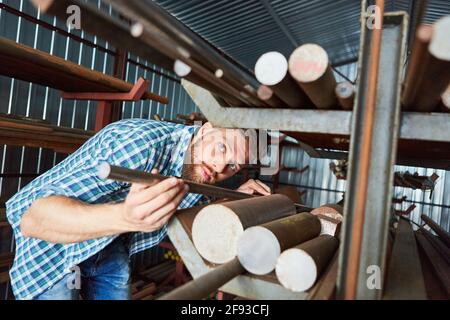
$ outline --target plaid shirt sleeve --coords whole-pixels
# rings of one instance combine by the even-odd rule
[[[38,199],[54,195],[61,195],[91,204],[119,202],[124,200],[129,191],[129,184],[110,180],[105,181],[98,178],[96,172],[98,164],[104,161],[114,165],[145,171],[150,171],[155,164],[161,161],[161,149],[166,149],[162,143],[167,140],[167,134],[151,122],[142,124],[138,121],[128,120],[110,125],[92,138],[73,154],[43,175],[34,180],[7,202],[7,217],[12,226],[16,241],[16,255],[13,267],[10,272],[12,286],[17,299],[28,299],[37,295],[64,276],[74,266],[101,250],[114,240],[115,236],[104,237],[66,245],[49,243],[35,238],[23,237],[20,231],[20,220],[25,211]],[[150,243],[157,243],[165,234],[165,228],[145,235],[145,240],[154,239]]]

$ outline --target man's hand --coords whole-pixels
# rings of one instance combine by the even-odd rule
[[[188,186],[180,179],[174,178],[170,178],[154,184],[150,186],[139,184],[132,184],[130,191],[124,203],[122,203],[122,217],[128,227],[132,231],[151,232],[160,229],[165,225],[176,210],[188,190]],[[152,170],[152,174],[156,174],[158,170]]]
[[[270,195],[271,193],[270,187],[258,180],[250,179],[245,183],[238,188],[237,191],[249,194],[253,194]]]

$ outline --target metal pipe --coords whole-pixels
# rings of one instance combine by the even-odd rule
[[[298,85],[297,85],[288,72],[288,63],[285,57],[281,53],[274,51],[266,53],[259,57],[255,65],[255,74],[258,81],[272,89],[275,93],[288,107],[295,108],[309,107],[310,101],[306,95]]]
[[[109,179],[132,183],[151,184],[155,182],[159,182],[171,177],[130,169],[111,165],[106,162],[102,162],[97,169],[97,175],[102,179]],[[183,179],[184,183],[189,186],[189,192],[212,196],[219,198],[238,199],[254,198],[256,196],[248,194],[228,189],[210,185],[198,183]]]
[[[205,259],[213,263],[224,263],[233,259],[236,255],[237,243],[246,228],[291,215],[296,214],[296,209],[293,202],[286,196],[278,194],[273,195],[209,205],[202,209],[195,217],[192,227],[192,240],[199,254]]]
[[[260,105],[262,101],[256,101],[249,96],[244,92],[237,89],[222,79],[216,77],[215,74],[193,59],[190,52],[185,48],[176,43],[160,30],[144,18],[142,17],[141,12],[130,10],[127,5],[121,4],[116,4],[114,1],[114,5],[125,14],[137,21],[132,29],[132,32],[134,36],[147,45],[152,46],[172,59],[181,61],[186,64],[205,81],[211,83],[215,83],[228,93],[230,95],[240,100],[246,105]]]
[[[450,112],[450,83],[447,87],[447,88],[441,96],[442,108],[445,112]]]
[[[320,275],[326,268],[333,257],[339,245],[339,241],[335,237],[328,235],[321,235],[321,236],[305,242],[293,248],[284,251],[277,260],[276,269],[277,278],[284,287],[295,292],[302,292],[307,290],[312,287]]]
[[[450,16],[447,16],[437,21],[433,26],[421,25],[418,29],[415,40],[411,61],[406,79],[402,100],[403,105],[406,110],[411,109],[416,111],[429,112],[433,111],[441,100],[441,95],[446,89],[450,81],[450,55],[448,35],[448,30],[450,30]]]
[[[447,247],[444,242],[434,235],[429,231],[422,227],[420,231],[440,254],[444,259],[447,263],[450,268],[450,247]]]
[[[169,56],[157,48],[155,44],[149,43],[143,44],[143,42],[131,35],[132,31],[132,27],[102,12],[94,6],[79,0],[74,1],[64,0],[60,1],[52,0],[32,0],[36,6],[41,6],[41,10],[56,16],[64,21],[68,18],[66,11],[67,7],[74,4],[80,7],[83,16],[82,23],[82,29],[90,33],[97,35],[106,40],[115,46],[121,48],[126,48],[137,55],[166,69],[172,71],[175,65],[174,62],[178,59],[174,56]],[[194,74],[190,73],[185,77],[189,80],[198,83]]]
[[[422,214],[421,217],[422,220],[433,230],[446,245],[450,248],[450,234],[447,232],[442,228],[439,225],[426,215]]]
[[[336,82],[326,51],[318,45],[314,44],[305,44],[294,50],[289,59],[289,72],[290,74],[318,109],[330,109],[335,108],[338,104],[335,93]]]
[[[416,232],[415,234],[417,242],[419,246],[431,265],[434,274],[438,279],[440,283],[442,289],[444,289],[448,299],[450,299],[450,269],[442,256],[439,253],[432,245],[422,233]]]
[[[249,93],[255,94],[256,88],[258,84],[254,77],[242,66],[238,66],[236,61],[231,62],[227,59],[231,59],[189,28],[172,15],[162,8],[155,2],[147,2],[143,3],[139,0],[124,1],[120,0],[108,0],[113,3],[124,3],[138,11],[142,12],[143,17],[160,29],[175,41],[178,41],[193,54],[195,59],[199,62],[203,62],[210,65],[211,71],[215,72],[220,70],[219,74],[238,88],[248,90]],[[251,89],[247,89],[249,85]]]
[[[341,105],[342,109],[347,110],[351,110],[353,109],[353,105],[355,94],[355,90],[354,85],[347,81],[342,82],[338,83],[335,89],[335,93],[340,105]]]
[[[233,107],[244,107],[248,105],[248,103],[245,103],[238,99],[232,95],[231,95],[217,84],[216,82],[212,83],[205,80],[205,79],[194,73],[191,73],[187,79],[206,89],[212,93],[218,95],[231,105]]]
[[[281,253],[283,251],[318,236],[321,231],[321,224],[318,217],[306,212],[305,212],[279,219],[257,226],[247,228],[240,237],[237,246],[237,256],[242,266],[249,272],[258,275],[263,275],[272,272],[275,268],[277,260]]]
[[[245,271],[237,259],[234,259],[229,262],[220,266],[193,280],[163,296],[158,300],[197,300],[205,298],[213,292],[217,290],[222,286]]]
[[[244,90],[250,100],[257,106],[263,104],[256,96],[256,90],[257,84],[254,78],[246,72],[224,58],[223,53],[218,53],[216,49],[171,15],[153,2],[143,2],[140,0],[106,0],[111,4],[125,14],[127,14],[132,18],[140,17],[135,21],[139,21],[144,25],[144,21],[152,24],[173,41],[178,43],[187,50],[192,57],[191,58],[197,62],[211,64],[209,71],[218,79],[215,75],[218,69],[222,70],[224,82],[229,83],[240,91]],[[192,67],[190,63],[187,64]]]
[[[387,272],[386,283],[383,295],[383,300],[423,300],[427,298],[421,265],[414,233],[411,224],[404,219],[400,219],[398,223],[389,263],[387,265]]]
[[[130,26],[125,22],[119,20],[100,10],[95,6],[82,0],[31,0],[36,7],[39,7],[41,11],[55,16],[62,21],[66,21],[68,17],[67,8],[72,5],[78,6],[81,11],[81,29],[91,34],[96,35],[105,40],[117,48],[125,48],[133,52],[134,54],[168,70],[172,70],[174,66],[174,61],[156,50],[148,46],[143,47],[140,41],[130,35]]]

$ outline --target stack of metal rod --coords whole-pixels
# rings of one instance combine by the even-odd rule
[[[423,112],[429,112],[442,110],[450,111],[450,38],[448,34],[450,27],[450,15],[437,20],[433,25],[419,25],[416,33],[403,90],[402,99],[402,103],[404,110],[409,110]]]
[[[255,74],[257,78],[262,84],[258,91],[258,96],[273,107],[308,108],[315,107],[319,109],[338,109],[351,110],[353,106],[354,92],[354,85],[348,81],[337,83],[332,70],[330,61],[326,51],[320,46],[316,44],[305,44],[294,50],[288,59],[280,53],[275,51],[268,52],[259,57],[255,66]]]
[[[160,287],[163,283],[175,270],[175,262],[170,260],[140,271],[133,275],[133,279],[131,284],[131,288],[132,300],[144,300],[153,299],[158,293]]]
[[[74,4],[80,7],[82,15],[82,29],[101,37],[117,47],[126,48],[130,51],[207,89],[213,93],[223,106],[240,107],[308,108],[352,110],[355,94],[354,84],[348,81],[337,83],[332,70],[330,60],[325,50],[317,44],[304,44],[294,50],[288,59],[278,52],[267,52],[257,59],[254,74],[201,37],[152,1],[128,0],[105,0],[127,20],[117,20],[82,0],[33,0],[34,5],[39,6],[42,11],[55,15],[65,21],[67,17],[66,8]],[[405,110],[428,112],[440,110],[445,111],[450,110],[450,52],[448,34],[450,27],[450,15],[439,20],[433,25],[420,25],[417,29],[402,96],[402,103]]]
[[[161,298],[165,300],[192,299],[203,299],[234,278],[246,272],[256,275],[274,274],[280,283],[286,288],[295,292],[301,292],[311,289],[328,268],[338,248],[339,227],[342,220],[342,207],[335,205],[325,205],[310,212],[299,212],[290,198],[283,195],[277,194],[268,196],[217,203],[201,207],[190,213],[192,221],[192,240],[199,254],[206,260],[218,266],[206,274],[178,288]]]
[[[387,258],[387,271],[384,288],[383,299],[388,300],[418,300],[431,299],[446,300],[450,299],[450,234],[429,217],[422,214],[422,219],[425,224],[414,231],[412,226],[409,220],[405,218],[400,218],[395,229],[395,237],[393,242],[389,247]]]
[[[44,12],[54,15],[66,22],[67,16],[66,10],[69,6],[76,5],[81,9],[81,27],[84,31],[98,36],[109,42],[115,47],[123,48],[166,69],[174,72],[220,96],[226,105],[239,107],[243,106],[270,107],[267,103],[258,98],[256,91],[259,85],[252,73],[199,36],[170,14],[161,8],[154,1],[128,0],[107,0],[120,14],[125,20],[119,20],[101,11],[96,7],[82,0],[33,0],[34,4]]]

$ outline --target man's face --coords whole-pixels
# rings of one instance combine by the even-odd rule
[[[201,183],[213,184],[217,182],[222,181],[234,175],[241,170],[241,165],[245,163],[248,156],[248,144],[241,130],[227,129],[216,129],[206,125],[206,128],[202,127],[199,132],[194,138],[189,148],[189,156],[185,160],[182,177],[189,180]]]

